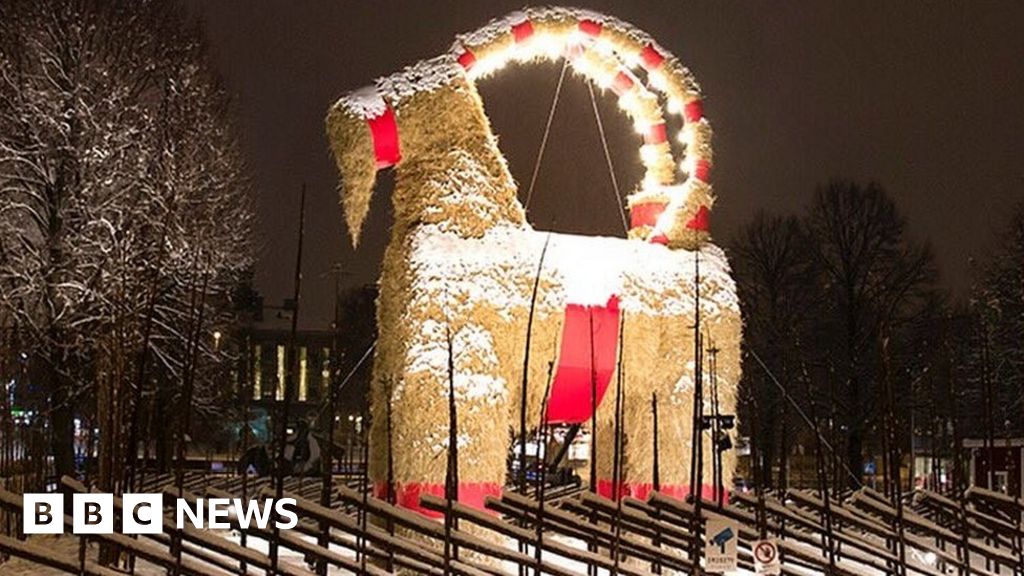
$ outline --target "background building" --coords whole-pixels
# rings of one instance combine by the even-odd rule
[[[1016,497],[1024,496],[1021,479],[1024,474],[1024,438],[997,438],[989,449],[985,439],[964,439],[963,446],[970,461],[970,485],[986,488]]]
[[[237,402],[243,414],[248,410],[250,427],[258,442],[269,441],[276,402],[283,400],[288,371],[294,366],[291,423],[304,419],[317,430],[329,412],[331,387],[336,386],[335,411],[336,430],[339,435],[357,431],[347,423],[361,422],[368,409],[367,397],[372,368],[372,348],[376,335],[375,312],[376,286],[368,285],[339,292],[336,319],[333,325],[311,325],[300,321],[295,334],[294,361],[289,357],[292,317],[295,307],[293,302],[285,301],[279,306],[265,305],[259,295],[252,297],[252,318],[239,328],[235,341],[237,348],[237,368],[233,376],[238,394]]]

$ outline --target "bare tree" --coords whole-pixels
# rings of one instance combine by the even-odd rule
[[[798,218],[773,216],[760,211],[751,223],[742,229],[732,244],[730,253],[746,320],[744,351],[758,355],[781,382],[788,386],[801,379],[806,351],[802,344],[814,326],[817,295],[815,269],[809,241]],[[765,373],[756,367],[744,371],[741,397],[746,404],[745,412],[757,411],[756,417],[741,417],[758,446],[763,468],[760,475],[769,487],[772,483],[772,466],[778,453],[779,471],[779,485],[784,486],[787,473],[787,454],[794,436],[789,425],[789,409],[787,401]],[[792,391],[802,393],[805,387],[801,385]],[[756,421],[756,429],[749,428]]]
[[[833,334],[832,338],[822,338],[817,342],[827,348],[827,355],[834,364],[841,395],[837,399],[847,431],[846,464],[852,472],[862,468],[866,437],[872,426],[881,424],[880,385],[880,344],[886,335],[903,344],[909,341],[905,336],[911,321],[918,318],[932,300],[936,274],[930,249],[907,238],[906,223],[892,199],[877,183],[862,185],[835,180],[817,190],[807,220],[807,226],[822,275],[822,288],[827,310],[822,317],[824,334]],[[907,363],[898,357],[890,359],[900,375],[905,377]],[[913,355],[908,347],[896,345],[891,348]]]
[[[1021,336],[1024,332],[1024,202],[1015,207],[1007,227],[998,235],[995,250],[983,261],[976,263],[976,279],[971,292],[969,311],[974,324],[969,336],[968,375],[966,379],[975,409],[966,413],[968,429],[984,430],[987,437],[1021,434],[1024,430],[1024,349],[1021,343]]]

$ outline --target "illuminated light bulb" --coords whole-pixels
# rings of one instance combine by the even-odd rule
[[[633,69],[640,67],[642,63],[642,61],[638,52],[630,52],[626,53],[621,53],[620,56],[621,59],[626,66]]]
[[[652,164],[657,160],[658,156],[658,151],[654,147],[645,145],[641,147],[639,153],[643,164],[648,165]]]
[[[667,87],[667,80],[664,74],[656,70],[648,73],[648,79],[651,85],[660,91],[664,92]],[[683,110],[680,106],[679,111]]]
[[[679,204],[684,203],[689,196],[688,189],[681,185],[674,185],[666,188],[670,201]]]
[[[667,107],[668,111],[672,114],[681,114],[683,110],[682,104],[678,100],[674,99],[669,99]]]
[[[548,34],[536,37],[535,41],[540,51],[550,59],[556,59],[563,54],[565,45],[559,37]]]
[[[669,215],[674,212],[671,201],[666,207],[666,208],[657,219],[654,227],[650,234],[652,237],[663,233],[662,231],[670,227],[672,217]]]
[[[533,57],[531,47],[533,43],[532,39],[523,44],[517,44],[511,51],[511,59],[512,59],[518,62],[525,62]]]
[[[477,61],[471,69],[468,74],[471,79],[487,78],[505,66],[507,59],[506,55],[502,54],[496,54]]]
[[[591,79],[595,79],[602,75],[602,70],[594,60],[592,52],[584,52],[576,61],[578,69],[583,70],[586,76]]]
[[[638,102],[637,96],[634,91],[630,90],[621,95],[618,100],[618,104],[619,108],[625,111],[634,111]]]
[[[595,39],[594,46],[595,50],[605,55],[611,55],[615,53],[614,47],[610,41],[606,38],[602,37],[597,37],[599,38]]]
[[[594,77],[593,70],[586,61],[584,58],[579,58],[571,60],[571,64],[575,72],[588,79]]]
[[[566,57],[573,61],[582,60],[582,57],[586,50],[586,44],[578,38],[576,36],[570,35],[563,45],[564,47],[564,53]]]

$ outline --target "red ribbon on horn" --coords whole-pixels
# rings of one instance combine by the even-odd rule
[[[686,223],[686,228],[693,230],[704,232],[709,231],[709,222],[710,212],[707,206],[701,205],[694,216]]]
[[[684,118],[686,122],[698,122],[703,116],[703,104],[701,100],[691,100],[684,105]]]
[[[619,71],[614,78],[611,86],[612,90],[616,95],[621,96],[634,87],[634,80],[624,71]]]
[[[656,69],[661,65],[665,58],[653,45],[649,43],[642,50],[640,54],[642,65],[647,71],[652,71]]]
[[[534,31],[531,21],[528,19],[512,26],[511,31],[516,43],[522,43],[533,35]]]
[[[667,141],[668,137],[665,123],[659,123],[648,126],[644,134],[644,138],[645,144],[652,145],[662,144]]]
[[[654,202],[646,202],[633,205],[630,209],[630,225],[632,229],[648,226],[654,227],[659,217],[666,209],[667,203],[659,201]]]
[[[603,24],[593,20],[586,19],[580,21],[578,27],[582,33],[595,38],[601,34],[603,28]]]

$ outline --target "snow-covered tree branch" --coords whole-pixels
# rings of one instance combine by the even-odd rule
[[[95,410],[88,416],[102,425],[107,468],[115,467],[129,453],[116,444],[143,405],[138,402],[158,396],[175,401],[189,353],[188,333],[230,323],[231,294],[252,263],[251,225],[254,217],[243,163],[231,125],[226,95],[211,72],[200,34],[176,14],[173,3],[158,1],[78,0],[6,1],[0,25],[0,313],[15,325],[31,361],[33,381],[45,390],[57,472],[72,473],[72,420],[88,404],[72,399],[95,399]],[[208,338],[202,338],[196,360],[195,405],[212,410],[220,383],[205,380],[203,367],[224,360]],[[200,298],[192,297],[196,286],[207,286]],[[208,327],[193,325],[202,316]]]

